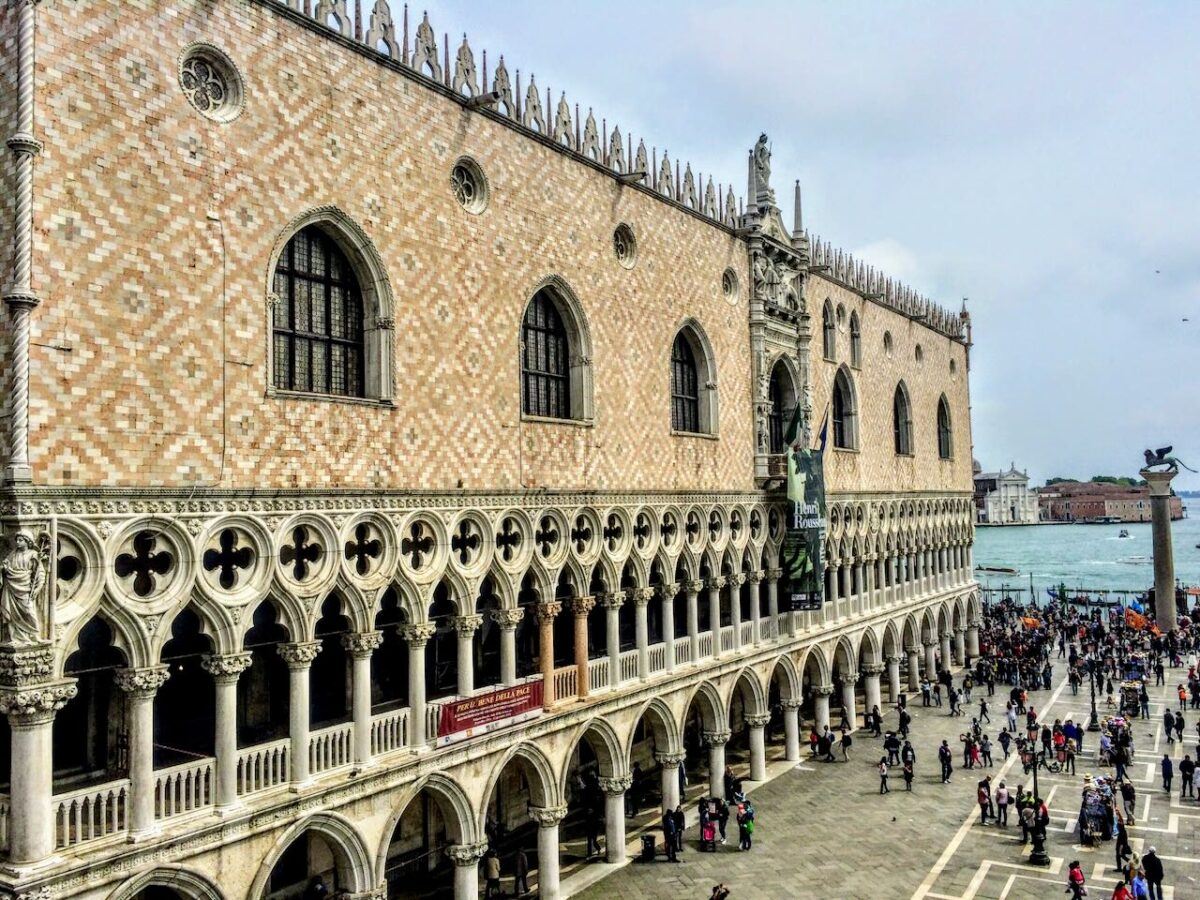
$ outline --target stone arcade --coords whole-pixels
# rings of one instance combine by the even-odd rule
[[[579,775],[599,778],[610,864],[624,854],[625,802],[637,765],[652,803],[675,804],[681,783],[720,785],[728,748],[761,780],[769,752],[799,759],[802,723],[856,715],[975,649],[979,608],[973,569],[968,314],[944,310],[804,230],[797,184],[792,228],[779,214],[766,135],[750,151],[745,200],[517,71],[378,2],[241,0],[11,0],[0,7],[0,120],[8,127],[0,222],[5,328],[4,564],[0,595],[0,885],[15,896],[205,900],[292,897],[314,876],[359,898],[442,884],[473,899],[486,845],[528,848],[542,898],[559,897],[560,849],[579,834]],[[779,567],[783,432],[798,405],[810,440],[827,420],[826,605],[815,613],[785,609]],[[501,721],[454,724],[500,702],[512,704]]]

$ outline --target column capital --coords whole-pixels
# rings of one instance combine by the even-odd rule
[[[561,806],[547,807],[529,806],[528,811],[530,818],[543,828],[556,827],[567,815],[567,806]]]
[[[928,639],[922,641],[923,646],[928,649],[934,649],[938,648],[941,640],[935,638],[933,639]]]
[[[686,589],[688,593],[697,595],[703,591],[706,585],[705,581],[701,580],[691,580],[685,583]]]
[[[966,626],[960,626],[952,630],[957,635],[965,636],[967,630]]]
[[[765,570],[765,572],[768,579],[775,581],[782,577],[783,572],[781,568],[772,568]]]
[[[766,714],[760,715],[749,715],[745,717],[745,722],[753,728],[761,728],[766,726],[770,721],[770,715]]]
[[[651,587],[638,587],[628,589],[628,595],[635,604],[640,607],[645,607],[654,595],[655,589]]]
[[[800,709],[804,701],[800,698],[787,698],[781,700],[780,704],[783,709]]]
[[[665,752],[655,753],[655,760],[663,767],[676,767],[686,759],[686,755],[682,752],[677,753]]]
[[[612,796],[618,796],[624,794],[632,785],[632,775],[623,775],[625,776],[605,777],[598,778],[599,785],[605,794]]]
[[[443,848],[446,854],[456,866],[468,867],[477,865],[479,860],[483,858],[487,851],[488,845],[485,841],[479,843],[450,845]]]
[[[277,644],[276,651],[291,670],[299,670],[308,668],[321,650],[321,642],[316,641]]]
[[[841,673],[841,682],[843,687],[847,685],[847,684],[852,685],[856,682],[860,674],[858,671],[850,670]]]
[[[861,669],[862,674],[868,676],[878,676],[882,674],[884,670],[884,665],[881,663],[867,663],[862,666]]]
[[[459,636],[471,638],[481,625],[483,620],[482,614],[471,614],[473,615],[458,616],[451,620],[452,626]]]
[[[169,666],[163,665],[136,669],[121,669],[114,671],[113,676],[116,687],[120,690],[132,696],[144,699],[153,697],[170,676]]]
[[[204,656],[201,662],[202,668],[214,677],[217,683],[237,681],[240,676],[252,663],[252,654],[247,652],[228,654],[212,654]]]
[[[735,587],[739,587],[747,581],[747,577],[746,573],[737,572],[727,576],[726,581],[728,585]]]
[[[726,578],[722,576],[718,576],[710,578],[705,582],[705,586],[710,590],[721,590],[726,586],[727,582]]]
[[[431,623],[418,623],[399,626],[399,633],[406,642],[413,646],[423,646],[436,634],[436,626]]]
[[[765,578],[765,571],[753,571],[745,574],[745,582],[752,584],[760,584]]]
[[[659,585],[658,590],[660,598],[664,600],[672,600],[681,588],[679,583],[672,582]]]
[[[818,696],[829,696],[833,694],[834,690],[834,686],[831,684],[822,684],[811,687],[812,693]]]
[[[365,632],[353,632],[342,636],[343,647],[355,658],[370,657],[374,651],[382,644],[383,636],[380,631],[369,631]]]
[[[525,617],[525,609],[521,607],[510,609],[507,608],[490,610],[490,615],[493,621],[500,627],[505,630],[512,630],[516,628]]]
[[[625,597],[624,592],[610,592],[599,596],[599,601],[604,608],[609,609],[619,609],[625,603]]]
[[[555,617],[562,611],[562,603],[558,601],[549,601],[547,602],[539,603],[536,608],[536,613],[539,623],[543,623],[552,622]]]
[[[705,741],[709,746],[718,745],[724,745],[731,738],[731,731],[704,731],[703,736]]]
[[[21,689],[8,689],[0,690],[0,712],[8,716],[11,725],[19,727],[42,724],[52,721],[55,713],[77,694],[77,686],[74,679],[66,679]]]
[[[593,596],[585,596],[575,598],[570,601],[571,609],[574,615],[578,617],[586,617],[594,608],[596,604],[596,598]]]
[[[885,657],[885,662],[889,665],[899,665],[903,660],[902,656],[896,655],[889,655]],[[914,649],[912,652],[916,652]]]
[[[19,645],[6,644],[0,647],[0,686],[22,688],[52,680],[54,663],[54,651],[50,642],[38,642],[33,644]]]
[[[913,644],[909,645],[905,648],[906,653],[911,654],[920,654],[923,645],[917,644]]]

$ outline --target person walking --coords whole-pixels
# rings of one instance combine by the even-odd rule
[[[1086,895],[1085,878],[1080,864],[1078,860],[1070,862],[1067,878],[1067,890],[1071,895],[1071,900],[1080,900]]]
[[[1174,725],[1174,716],[1170,710],[1166,710],[1163,714],[1163,727],[1168,744],[1174,743],[1173,735]]]
[[[909,730],[911,725],[912,717],[906,708],[901,707],[899,711],[898,718],[898,729],[901,737],[906,740],[909,736]],[[902,695],[901,700],[904,700]]]
[[[1132,849],[1129,843],[1128,834],[1124,820],[1118,811],[1115,822],[1115,842],[1114,846],[1115,860],[1115,867],[1118,871],[1123,869],[1125,860],[1132,854]]]
[[[843,761],[849,761],[849,755],[852,744],[852,739],[850,731],[847,729],[842,732],[840,743],[841,752]]]
[[[995,792],[995,802],[997,814],[997,825],[1001,827],[1007,827],[1008,821],[1008,808],[1011,798],[1011,796],[1004,781],[1001,781],[998,786]]]
[[[1173,779],[1174,769],[1173,763],[1169,755],[1164,753],[1161,765],[1162,778],[1163,788],[1165,792],[1170,793]]]
[[[513,867],[514,875],[513,896],[520,897],[530,893],[528,881],[529,869],[529,859],[523,848],[518,848],[514,856]]]
[[[1150,846],[1142,859],[1142,865],[1148,884],[1150,900],[1163,900],[1163,892],[1162,883],[1164,876],[1162,861],[1156,854],[1156,847]]]
[[[686,816],[680,803],[672,813],[675,826],[675,836],[677,852],[683,852],[684,848],[684,834],[686,827]]]
[[[899,764],[900,739],[892,732],[888,732],[887,736],[884,741],[883,747],[887,754],[887,760],[890,765],[894,765]]]
[[[1185,754],[1178,767],[1181,778],[1181,792],[1180,799],[1187,797],[1194,797],[1193,779],[1195,770],[1195,763],[1191,760],[1189,755]]]
[[[494,849],[489,848],[485,855],[484,862],[485,889],[484,900],[502,896],[501,883],[501,871],[499,857]]]
[[[1125,816],[1129,825],[1135,825],[1136,790],[1131,780],[1124,780],[1120,786],[1120,791],[1125,812]]]
[[[1176,740],[1182,743],[1183,741],[1183,732],[1185,727],[1185,723],[1183,715],[1177,711],[1174,716],[1174,729],[1176,733]]]
[[[981,814],[980,825],[987,825],[989,809],[991,803],[990,780],[990,776],[978,783],[977,794],[977,800]]]
[[[932,689],[931,684],[928,678],[923,678],[920,684],[920,688],[922,697],[922,707],[928,707],[931,705],[931,693]]]
[[[982,758],[982,765],[989,767],[995,766],[992,759],[992,745],[987,733],[983,734],[978,748]]]
[[[950,783],[951,778],[953,757],[947,740],[943,739],[938,751],[938,756],[941,767],[942,784]]]
[[[981,723],[985,721],[989,724],[991,724],[988,705],[987,701],[985,697],[981,697],[979,701],[979,714],[978,718]]]
[[[886,757],[881,757],[878,764],[878,770],[880,777],[880,787],[879,791],[880,795],[891,792],[888,786],[888,766]]]
[[[998,740],[1002,748],[1005,761],[1009,758],[1012,739],[1011,735],[1007,729],[1003,729],[998,737]]]
[[[730,812],[728,804],[723,800],[718,797],[717,816],[718,828],[720,836],[720,843],[726,844],[726,837],[727,823],[730,816]]]
[[[911,792],[914,775],[914,765],[910,760],[903,763],[902,773],[905,783],[905,788],[906,792]]]
[[[881,736],[882,716],[878,706],[874,705],[869,715],[872,732],[872,736],[878,737]]]
[[[671,862],[679,862],[677,855],[677,845],[675,823],[675,818],[672,810],[668,810],[663,813],[662,820],[662,826],[664,837],[664,843],[668,861]]]

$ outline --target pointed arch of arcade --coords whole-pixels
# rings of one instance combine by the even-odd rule
[[[603,777],[620,777],[628,774],[628,757],[624,752],[625,746],[607,720],[597,716],[577,728],[568,744],[572,749],[585,739],[595,754],[599,765],[599,774]],[[564,764],[558,780],[558,789],[561,796],[567,796],[567,780],[570,774],[569,759],[568,764]]]
[[[58,655],[58,664],[62,666],[77,647],[83,629],[97,619],[102,620],[111,632],[111,644],[124,655],[127,667],[138,668],[153,664],[157,657],[152,655],[150,644],[144,629],[140,627],[137,618],[126,608],[105,599],[90,615],[82,615],[76,618],[65,636],[63,645],[69,649],[66,653]]]
[[[624,747],[623,756],[627,765],[633,751],[633,743],[639,722],[645,721],[653,734],[656,747],[660,753],[677,754],[683,750],[681,731],[676,716],[663,700],[656,697],[647,702],[640,710],[634,719]]]
[[[495,766],[482,794],[483,801],[476,813],[476,833],[485,833],[487,811],[499,780],[508,764],[516,760],[524,764],[532,801],[535,806],[550,807],[562,805],[563,801],[553,767],[544,752],[534,744],[524,742],[511,748],[502,759],[499,765]]]
[[[882,652],[885,658],[901,655],[905,646],[900,628],[896,620],[892,619],[886,623],[883,630],[882,647]]]
[[[463,788],[453,779],[439,773],[433,773],[419,780],[409,787],[390,813],[384,828],[382,841],[376,855],[375,866],[376,883],[382,883],[386,877],[388,853],[396,829],[408,807],[425,791],[433,796],[446,826],[448,839],[458,844],[476,843],[476,813],[469,798]]]
[[[802,676],[809,671],[810,665],[815,665],[819,681],[810,683],[824,685],[830,684],[832,680],[832,675],[830,663],[821,647],[815,644],[808,647],[798,668]]]
[[[153,887],[169,888],[188,900],[224,900],[224,896],[217,886],[204,877],[178,866],[161,866],[150,871],[133,877],[120,886],[110,895],[109,900],[134,900],[143,890]]]
[[[859,644],[860,649],[857,659],[865,663],[879,663],[883,662],[880,640],[871,628],[867,628],[862,634]]]
[[[727,707],[724,700],[713,685],[708,682],[701,682],[690,697],[685,709],[685,717],[693,704],[697,704],[704,729],[708,731],[719,731],[724,729],[727,718]]]
[[[843,673],[850,671],[857,672],[859,655],[853,643],[848,636],[844,635],[838,639],[833,652],[833,668],[839,670]]]
[[[734,681],[725,705],[727,711],[731,708],[734,696],[740,689],[743,703],[748,715],[764,715],[768,710],[766,693],[760,680],[751,668],[743,668]]]
[[[375,886],[374,867],[362,838],[352,823],[341,815],[324,812],[312,815],[296,823],[279,837],[259,868],[247,896],[253,900],[260,900],[266,896],[266,890],[274,867],[293,842],[311,831],[325,839],[334,855],[339,880],[353,893],[366,891]]]
[[[771,671],[771,678],[775,679],[776,675],[782,676],[778,679],[781,700],[800,699],[802,692],[802,684],[801,671],[797,667],[795,660],[788,653],[776,658]]]

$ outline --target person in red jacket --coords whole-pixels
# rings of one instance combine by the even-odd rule
[[[1067,889],[1071,894],[1071,900],[1081,900],[1085,893],[1085,878],[1078,860],[1070,862],[1067,878]]]

